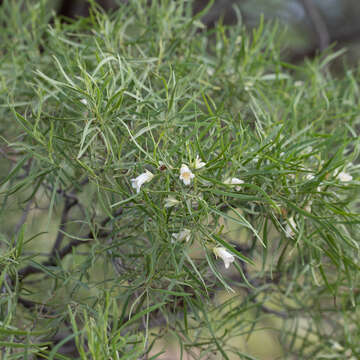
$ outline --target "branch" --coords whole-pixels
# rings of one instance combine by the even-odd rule
[[[33,203],[33,199],[30,199],[27,203],[25,209],[24,209],[21,217],[18,223],[16,224],[14,232],[15,236],[17,235],[23,225],[24,225],[31,210],[31,207]]]
[[[56,190],[56,193],[61,195],[66,198],[77,199],[76,195],[73,194],[75,194],[75,190],[74,190],[69,193],[67,191],[60,188]],[[75,187],[80,188],[88,184],[89,183],[89,179],[90,178],[86,177],[79,183],[75,183],[71,186]],[[53,187],[47,184],[43,184],[44,187],[51,191],[53,191]]]
[[[76,191],[75,189],[68,193],[60,188],[55,192],[61,195],[65,198],[65,204],[62,213],[60,223],[60,228],[58,231],[57,237],[52,250],[51,256],[55,256],[55,255],[60,247],[62,241],[64,237],[64,233],[66,229],[66,225],[68,214],[72,207],[76,206],[77,204],[83,213],[83,208],[76,195],[75,196]],[[78,185],[83,186],[89,182],[87,177]],[[52,191],[54,191],[52,187],[48,185],[44,186]]]
[[[85,240],[73,240],[68,244],[51,256],[50,259],[42,263],[42,266],[46,267],[51,266],[55,266],[58,259],[63,259],[67,255],[72,252],[73,248],[87,243],[96,237],[104,238],[110,234],[109,232],[99,232],[99,234],[95,235],[95,232],[90,231],[87,236],[83,238]],[[18,274],[20,279],[22,280],[26,277],[30,275],[43,272],[40,268],[35,267],[31,265],[29,265],[19,271]],[[107,217],[101,222],[100,227],[106,226],[109,221],[119,216],[123,213],[123,208],[119,208],[112,216]]]
[[[78,202],[77,198],[76,198],[72,200],[71,201],[69,197],[65,197],[65,204],[62,213],[60,223],[60,227],[58,231],[56,239],[50,256],[54,258],[56,254],[61,245],[61,243],[64,237],[64,232],[66,228],[66,224],[69,212]]]

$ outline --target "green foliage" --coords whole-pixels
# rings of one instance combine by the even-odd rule
[[[358,71],[348,71],[343,79],[333,78],[327,66],[339,53],[296,67],[281,61],[282,40],[286,34],[279,32],[275,24],[262,24],[249,35],[241,25],[226,27],[221,24],[207,31],[186,1],[132,1],[108,15],[93,5],[90,17],[65,24],[55,17],[50,27],[47,2],[17,3],[7,0],[2,6],[0,85],[1,150],[2,154],[1,207],[0,345],[3,359],[35,359],[35,355],[47,359],[155,359],[161,355],[163,341],[175,340],[178,359],[187,355],[195,359],[254,359],[245,343],[263,327],[273,328],[287,358],[358,358],[360,350],[355,333],[359,331],[355,309],[358,299],[359,165]],[[179,174],[184,163],[194,175],[189,184]],[[213,249],[221,249],[231,262],[227,270]]]

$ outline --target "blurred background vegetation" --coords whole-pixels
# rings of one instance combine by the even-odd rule
[[[334,49],[347,49],[346,59],[348,63],[355,66],[360,55],[360,1],[356,0],[215,0],[211,8],[201,20],[206,26],[211,27],[219,20],[226,24],[235,24],[238,18],[236,9],[240,11],[243,24],[250,29],[257,26],[262,15],[265,20],[278,20],[280,25],[288,27],[288,34],[284,48],[284,60],[296,63],[300,62],[309,57],[312,58],[330,46]],[[56,0],[53,7],[59,15],[68,18],[75,18],[79,16],[88,16],[89,10],[89,3],[83,0]],[[130,0],[95,0],[107,11],[111,11],[117,8],[119,2],[124,3]],[[194,0],[194,14],[200,11],[209,4],[209,0]]]

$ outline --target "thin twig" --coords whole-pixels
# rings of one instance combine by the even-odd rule
[[[66,198],[77,199],[76,195],[74,190],[70,192],[61,188],[60,188],[56,190],[57,195],[58,194],[61,195]],[[89,179],[90,178],[86,177],[78,184],[73,184],[73,186],[83,187],[84,186],[89,183]],[[43,186],[49,190],[53,191],[53,187],[47,184],[43,184]]]
[[[14,232],[15,236],[19,232],[21,228],[25,223],[31,210],[31,206],[32,206],[34,200],[32,199],[30,199],[27,203],[25,209],[24,209],[21,217],[18,223],[16,224]]]
[[[58,231],[56,239],[51,253],[51,257],[54,257],[61,246],[62,241],[64,237],[68,215],[71,209],[77,204],[83,213],[83,208],[76,195],[76,189],[70,192],[66,192],[60,188],[55,191],[61,195],[65,198],[65,204],[62,213],[60,223],[60,227]],[[83,186],[89,182],[89,180],[87,177],[78,185]],[[48,185],[44,186],[53,191],[52,187]]]
[[[51,257],[54,257],[58,251],[61,245],[65,233],[67,220],[69,212],[78,202],[77,198],[72,200],[66,196],[65,200],[65,204],[62,213],[60,223],[60,228],[59,228],[55,242],[51,252]]]

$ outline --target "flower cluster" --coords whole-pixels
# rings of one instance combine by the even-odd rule
[[[225,247],[219,246],[213,247],[213,252],[216,258],[221,258],[224,262],[225,268],[228,269],[231,263],[235,261],[235,258]],[[130,181],[133,188],[139,193],[143,184],[151,181],[154,176],[149,170],[144,170],[146,171]],[[195,175],[189,167],[189,166],[183,163],[179,170],[179,178],[183,183],[184,185],[189,186],[195,177]],[[287,238],[294,238],[298,232],[298,228],[293,215],[287,219],[284,233]],[[191,231],[185,228],[180,231],[171,235],[172,242],[179,242],[183,241],[188,242],[191,237]],[[236,177],[229,177],[223,180],[223,184],[234,187],[236,191],[240,191],[244,181]],[[182,202],[173,196],[168,196],[164,202],[164,207],[169,208],[176,207]],[[335,175],[335,179],[344,182],[352,181],[353,177],[345,171],[341,171]],[[190,163],[192,169],[197,170],[206,166],[206,163],[202,161],[198,155],[197,155],[194,161]],[[303,205],[303,209],[311,214],[312,208],[312,200],[308,199]],[[308,181],[313,181],[315,178],[315,174],[309,173],[304,177]],[[167,167],[163,164],[161,164],[160,170]],[[316,189],[321,192],[321,183]]]

